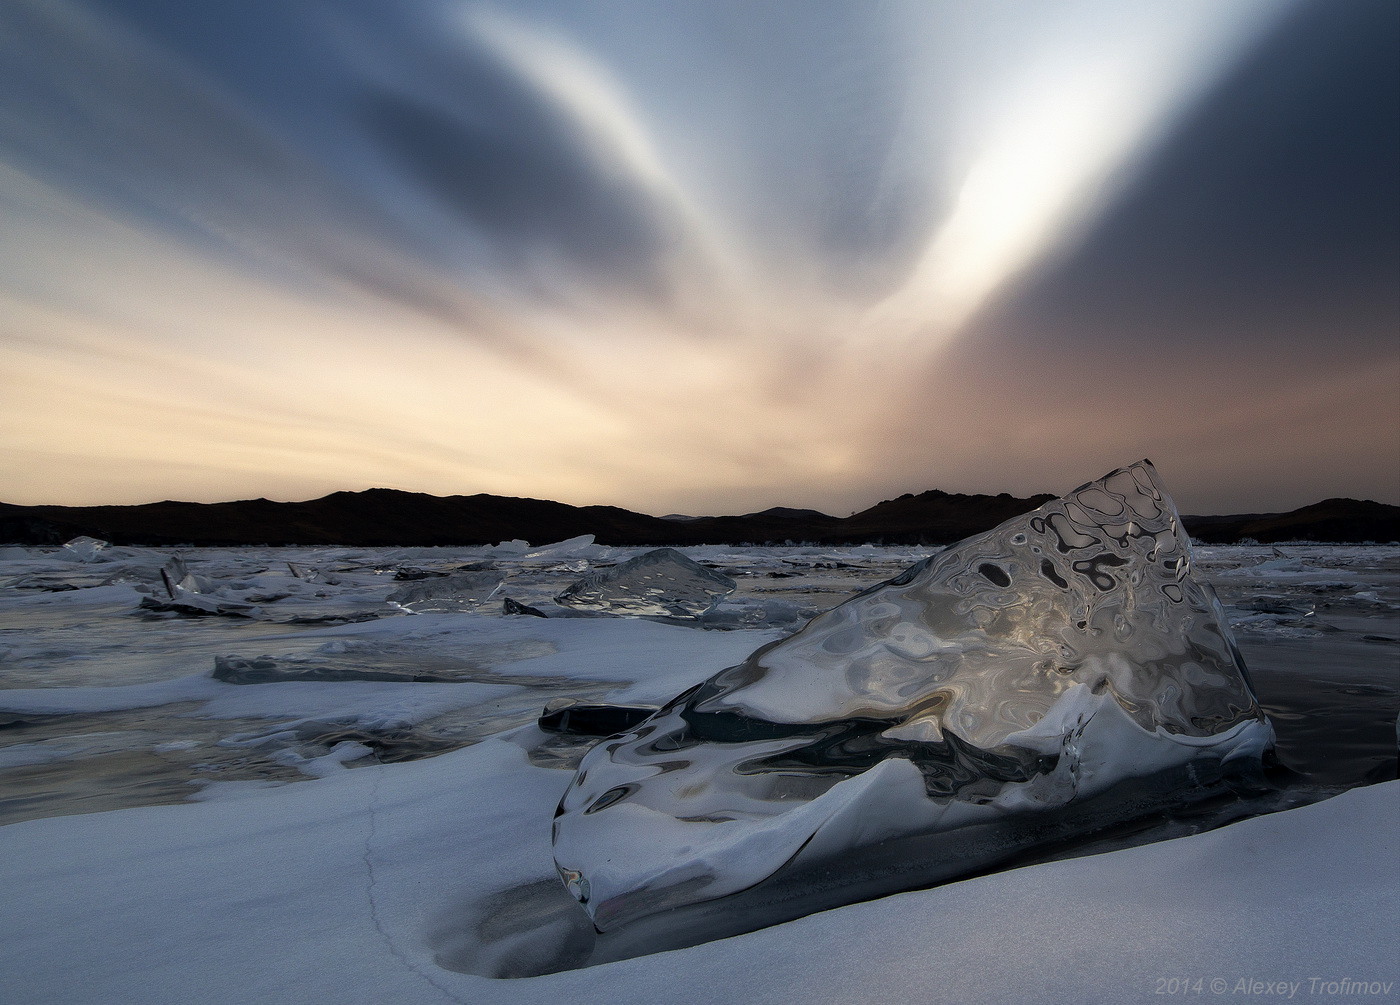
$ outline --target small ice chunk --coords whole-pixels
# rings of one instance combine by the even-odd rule
[[[160,599],[150,596],[144,597],[138,605],[140,609],[163,613],[172,613],[187,617],[226,617],[260,619],[264,613],[256,606],[241,602],[218,599],[204,594],[175,587],[167,599]]]
[[[704,626],[711,628],[752,628],[765,627],[792,628],[816,615],[819,611],[813,607],[782,598],[767,597],[723,601],[703,618]]]
[[[340,580],[334,576],[325,573],[320,568],[300,563],[289,561],[287,563],[290,574],[295,578],[308,583],[324,583],[328,585],[340,585]]]
[[[215,588],[213,582],[204,577],[197,576],[191,573],[181,557],[176,555],[170,558],[160,570],[163,583],[169,598],[176,599],[183,595],[209,593]]]
[[[689,619],[701,618],[737,588],[734,580],[699,564],[674,549],[663,548],[647,552],[614,567],[598,570],[572,584],[555,598],[557,604],[577,609],[630,616],[666,616]]]
[[[529,542],[519,539],[512,539],[483,549],[482,553],[489,557],[505,558],[522,556],[530,550]]]
[[[165,596],[164,600],[151,596],[143,598],[139,606],[143,609],[178,614],[189,617],[222,616],[248,618],[258,618],[262,612],[251,604],[210,595],[215,587],[211,581],[191,573],[181,558],[177,555],[171,557],[160,570]]]
[[[510,597],[505,597],[503,601],[503,615],[530,616],[548,618],[547,614],[535,607],[517,601]]]
[[[595,545],[595,534],[585,534],[545,546],[526,553],[521,557],[534,560],[543,559],[560,560],[583,556],[597,549]]]
[[[71,558],[84,563],[94,561],[105,548],[109,547],[109,542],[88,536],[79,536],[66,542],[63,547]]]
[[[488,571],[459,572],[444,576],[412,581],[388,595],[386,601],[412,613],[441,612],[458,612],[474,609],[497,592],[505,579],[501,573]]]

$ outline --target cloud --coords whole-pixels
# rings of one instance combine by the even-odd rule
[[[1267,426],[1246,421],[1250,404],[1311,431],[1292,439],[1317,454],[1326,401],[1358,430],[1377,416],[1347,396],[1372,393],[1387,361],[1374,340],[1380,300],[1349,310],[1336,298],[1288,336],[1298,343],[1327,318],[1351,327],[1329,369],[1284,352],[1257,382],[1190,375],[1192,365],[1232,372],[1268,341],[1262,303],[1283,300],[1264,275],[1221,325],[1200,290],[1229,287],[1217,256],[1192,277],[1190,255],[1230,245],[1171,216],[1186,165],[1211,181],[1199,205],[1255,234],[1268,229],[1237,205],[1252,184],[1210,172],[1231,128],[1209,124],[1221,81],[1287,6],[1250,0],[1175,3],[821,3],[761,8],[745,3],[473,6],[441,2],[233,7],[160,0],[18,0],[0,14],[0,209],[8,215],[0,256],[7,392],[0,404],[0,446],[25,459],[0,496],[22,501],[297,495],[380,484],[444,493],[486,491],[675,511],[751,510],[778,503],[847,510],[914,488],[1052,490],[1142,455],[1237,459],[1239,484],[1280,469]],[[1219,346],[1214,357],[1182,361],[1175,325]],[[1373,485],[1357,450],[1348,463],[1354,485]],[[1212,422],[1240,442],[1219,450],[1207,443]],[[1340,95],[1369,86],[1360,72],[1335,85]]]

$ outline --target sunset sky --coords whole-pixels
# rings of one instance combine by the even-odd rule
[[[478,3],[429,0],[0,0],[0,501],[78,504],[249,498],[302,499],[374,485],[443,494],[500,493],[665,513],[746,512],[780,504],[844,514],[910,490],[1062,492],[1120,465],[1150,456],[1187,513],[1282,510],[1338,495],[1400,503],[1400,11],[1394,0],[738,0]]]

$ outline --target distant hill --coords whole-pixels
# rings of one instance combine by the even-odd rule
[[[916,495],[908,494],[879,503],[846,519],[843,523],[847,532],[863,539],[891,544],[952,542],[991,528],[1006,520],[1040,506],[1057,497],[1044,493],[1023,500],[1004,493],[995,496],[950,494],[936,489]]]
[[[481,494],[446,497],[384,489],[337,493],[312,501],[283,503],[261,499],[209,504],[169,501],[142,505],[81,507],[0,505],[0,543],[57,544],[80,535],[133,545],[333,545],[388,546],[489,544],[517,538],[540,544],[589,533],[609,545],[674,545],[809,542],[823,544],[946,544],[985,530],[1054,498],[1046,494],[1029,497],[952,494],[936,490],[889,499],[844,519],[811,510],[780,507],[741,516],[660,518],[608,506],[577,507],[552,501]],[[1287,513],[1184,517],[1185,527],[1195,538],[1216,544],[1251,538],[1262,543],[1299,539],[1348,542],[1400,540],[1400,507],[1347,499],[1332,499]]]
[[[746,514],[745,518],[759,519],[770,518],[801,520],[829,520],[834,519],[827,514],[811,509],[800,509],[778,506],[759,512]]]
[[[1236,515],[1232,516],[1183,516],[1183,522],[1194,538],[1210,543],[1231,543],[1246,539],[1269,543],[1292,540],[1351,542],[1390,542],[1400,540],[1400,507],[1369,501],[1346,498],[1333,498],[1286,513]]]
[[[66,540],[75,534],[87,534],[117,543],[154,545],[349,544],[364,546],[482,544],[520,538],[539,543],[592,533],[600,540],[633,543],[666,542],[677,524],[614,507],[599,506],[579,507],[543,500],[482,495],[442,497],[387,489],[373,489],[360,492],[339,492],[308,502],[279,503],[261,499],[209,504],[169,501],[143,505],[82,507],[0,505],[0,539],[30,543],[50,543]]]

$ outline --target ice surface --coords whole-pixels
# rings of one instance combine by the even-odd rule
[[[559,872],[601,932],[651,919],[620,938],[678,946],[981,868],[1025,849],[1227,790],[1228,776],[1255,774],[1274,734],[1252,693],[1218,600],[1192,571],[1189,541],[1150,464],[1142,461],[943,552],[817,617],[791,638],[770,645],[680,696],[633,733],[602,743],[584,759],[555,820],[554,852]]]
[[[265,655],[251,658],[229,656],[216,658],[212,677],[217,680],[235,684],[259,684],[298,681],[379,681],[444,683],[463,679],[457,675],[405,668],[399,669],[364,669],[349,665],[333,656],[321,661],[281,660]]]
[[[558,604],[577,609],[635,616],[665,616],[694,619],[704,616],[737,587],[735,581],[703,566],[675,550],[663,548],[649,551],[612,567],[594,572],[568,587],[554,599]]]
[[[1251,820],[1195,837],[1007,872],[847,907],[677,953],[508,982],[456,971],[496,954],[519,955],[550,867],[547,830],[534,822],[558,797],[568,776],[531,765],[519,747],[499,739],[429,760],[329,773],[323,779],[276,787],[231,783],[211,802],[39,820],[0,828],[1,922],[0,963],[7,999],[17,1002],[264,1003],[307,1000],[490,1005],[671,1001],[714,1003],[878,1002],[961,1005],[984,1003],[1118,1003],[1152,1000],[1158,978],[1174,974],[1302,980],[1305,999],[1310,976],[1396,979],[1390,945],[1400,889],[1400,783],[1355,790],[1327,802]],[[567,940],[556,926],[555,950]]]
[[[284,621],[131,616],[170,551],[113,547],[87,565],[59,547],[0,549],[0,741],[15,767],[0,767],[0,819],[40,818],[0,828],[0,998],[8,1002],[217,1002],[347,1001],[532,1003],[688,1000],[719,1003],[876,1000],[895,1003],[1155,1001],[1158,978],[1175,973],[1302,979],[1322,975],[1395,979],[1392,944],[1400,886],[1396,785],[1370,788],[1175,841],[1196,818],[1090,845],[1160,842],[1071,861],[1015,860],[1026,867],[850,906],[669,954],[569,970],[588,958],[593,926],[556,878],[548,822],[591,738],[540,733],[533,724],[549,699],[657,705],[783,636],[774,609],[825,610],[927,556],[928,549],[687,547],[685,555],[731,574],[740,587],[705,619],[561,618],[548,601],[578,577],[522,548],[498,560],[512,599],[547,610],[551,619],[502,616],[501,594],[472,612],[407,615],[384,602],[404,564],[448,574],[487,557],[485,548],[202,548],[181,550],[189,569],[217,585],[218,597],[260,604]],[[1196,566],[1216,583],[1232,620],[1276,605],[1288,619],[1322,620],[1339,631],[1296,636],[1252,630],[1241,640],[1259,697],[1276,725],[1280,758],[1332,787],[1308,800],[1396,772],[1396,642],[1400,634],[1400,548],[1385,546],[1199,547]],[[468,683],[309,680],[235,686],[210,677],[215,657],[267,655],[284,670],[306,665],[465,675]],[[367,610],[378,620],[328,626],[310,621]],[[294,578],[287,562],[322,569],[340,582]],[[1261,559],[1286,556],[1303,572],[1256,570]],[[565,973],[506,981],[479,977],[563,969]]]
[[[474,609],[498,591],[505,578],[502,574],[490,571],[469,571],[413,580],[387,596],[388,602],[414,613],[461,611]]]

